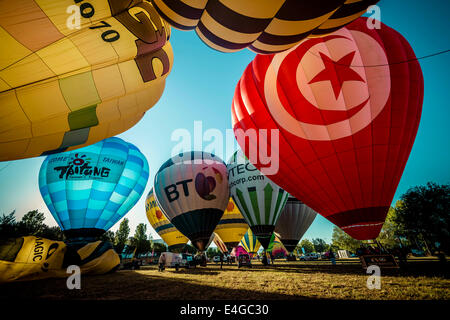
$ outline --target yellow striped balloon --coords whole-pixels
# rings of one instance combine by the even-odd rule
[[[250,228],[248,228],[247,232],[242,239],[240,243],[240,247],[241,245],[248,253],[252,255],[256,253],[259,249],[261,245],[256,236],[255,236]]]
[[[146,201],[146,214],[149,221],[151,225],[158,234],[164,241],[168,246],[170,251],[174,252],[182,250],[189,239],[176,229],[169,221],[162,212],[156,202],[152,188],[147,196]]]
[[[230,198],[226,209],[224,213],[215,230],[215,233],[217,233],[223,241],[227,247],[231,253],[232,248],[236,247],[244,236],[247,231],[249,227],[232,198]]]
[[[170,27],[159,15],[150,2],[141,0],[126,1],[90,0],[0,0],[0,161],[20,159],[80,148],[125,131],[138,122],[147,110],[159,100],[164,89],[165,80],[171,69],[174,56],[169,41]]]
[[[231,52],[240,50],[247,47],[258,53],[267,54],[287,50],[308,36],[319,36],[333,32],[351,22],[364,14],[369,6],[378,2],[380,0],[152,0],[155,6],[162,17],[175,27],[184,30],[194,29],[200,38],[210,47],[223,52]]]

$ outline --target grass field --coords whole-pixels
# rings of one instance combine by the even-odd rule
[[[170,299],[215,300],[229,299],[238,300],[342,299],[420,300],[450,299],[450,288],[449,265],[442,267],[436,259],[427,258],[419,259],[409,259],[406,270],[381,270],[381,290],[369,290],[366,285],[368,276],[357,259],[339,260],[334,267],[329,261],[291,262],[276,260],[274,265],[264,266],[258,261],[253,261],[253,267],[238,269],[236,265],[223,265],[222,271],[219,264],[209,263],[207,267],[199,267],[187,270],[183,269],[177,272],[173,269],[168,269],[159,273],[156,266],[144,266],[139,270],[123,270],[100,276],[86,276],[81,279],[81,290],[67,290],[66,279],[53,279],[30,282],[19,282],[0,285],[0,300],[8,298],[45,299],[143,299],[166,300]]]

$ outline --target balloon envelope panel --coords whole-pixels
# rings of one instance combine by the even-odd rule
[[[97,236],[110,228],[134,206],[141,196],[145,188],[149,174],[149,168],[145,156],[133,145],[113,136],[87,147],[74,151],[50,155],[44,161],[39,172],[39,185],[41,194],[45,202],[56,221],[68,237]]]
[[[226,245],[229,250],[238,245],[240,241],[245,234],[248,228],[249,227],[232,198],[230,198],[225,211],[214,232],[217,233]]]
[[[309,36],[318,36],[332,32],[351,22],[366,12],[368,7],[378,2],[378,0],[267,0],[252,1],[232,0],[196,0],[192,1],[178,0],[154,0],[154,4],[162,17],[175,27],[184,30],[194,29],[203,42],[212,48],[224,52],[231,52],[240,50],[247,47],[252,50],[259,53],[270,53],[279,52],[290,48],[303,39]]]
[[[157,203],[171,223],[182,233],[191,240],[192,244],[200,251],[205,250],[212,234],[227,207],[229,197],[228,180],[226,170],[226,166],[222,160],[216,156],[209,153],[198,151],[192,151],[175,156],[162,165],[155,177],[154,189]]]
[[[253,232],[257,237],[266,249],[273,231],[277,222],[282,209],[283,209],[288,197],[288,193],[286,192],[258,171],[248,160],[242,151],[238,149],[230,159],[227,166],[230,183],[230,192],[233,199]]]
[[[169,250],[173,250],[180,249],[190,240],[176,229],[174,225],[170,223],[170,222],[159,207],[156,202],[155,196],[152,188],[147,196],[146,201],[146,214],[149,221],[151,225],[158,234],[164,241],[168,246]]]
[[[289,197],[283,210],[276,225],[275,230],[280,236],[282,242],[288,252],[292,252],[295,248],[302,237],[313,222],[317,214],[316,212],[304,204],[299,200],[293,197]]]
[[[0,161],[32,157],[70,150],[89,145],[127,130],[139,121],[147,110],[157,102],[163,92],[166,78],[170,71],[174,59],[169,40],[171,27],[161,19],[151,4],[146,1],[122,1],[93,0],[75,5],[75,1],[21,0],[11,2],[1,1],[0,6],[0,137]],[[70,6],[81,8],[79,22],[66,11]]]
[[[261,245],[257,238],[253,233],[250,227],[247,231],[247,232],[240,242],[240,246],[242,246],[249,254],[253,254],[257,252],[259,249]]]
[[[420,66],[410,45],[398,32],[381,23],[381,29],[369,29],[367,18],[360,18],[351,24],[325,37],[305,40],[290,50],[270,56],[258,55],[246,69],[237,86],[232,106],[232,118],[234,130],[262,129],[279,131],[279,170],[269,178],[356,239],[363,240],[376,238],[380,232],[414,142],[421,116],[424,89],[423,78]],[[265,164],[254,162],[255,166],[262,170]],[[249,141],[254,148],[257,142]]]

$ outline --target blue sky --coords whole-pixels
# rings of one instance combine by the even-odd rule
[[[209,129],[219,129],[225,137],[226,129],[231,129],[231,103],[236,85],[245,68],[256,54],[248,50],[228,54],[215,51],[202,43],[194,32],[186,32],[172,29],[171,41],[174,52],[174,63],[171,73],[167,79],[165,92],[159,102],[147,112],[143,119],[135,126],[119,136],[123,139],[136,145],[147,157],[150,167],[150,177],[144,194],[138,203],[126,216],[129,220],[132,234],[139,223],[146,223],[154,238],[159,238],[149,225],[145,215],[145,198],[153,183],[154,176],[161,164],[171,156],[172,148],[178,143],[170,138],[175,129],[187,129],[193,135],[194,121],[202,121],[203,132]],[[394,198],[394,202],[410,187],[432,181],[439,183],[450,183],[450,148],[448,128],[450,114],[448,73],[450,69],[450,53],[420,61],[425,81],[425,95],[421,122],[414,146]],[[450,38],[447,34],[450,23],[445,13],[450,10],[450,2],[438,0],[393,1],[381,0],[379,4],[381,11],[381,21],[400,32],[410,43],[415,51],[417,57],[425,56],[439,51],[450,49]],[[46,214],[46,224],[57,225],[42,200],[38,187],[38,172],[44,157],[0,163],[0,214],[6,214],[15,209],[18,219],[29,210],[38,209]],[[319,215],[303,238],[321,238],[330,242],[333,225]],[[112,228],[113,232],[118,228],[119,222]]]

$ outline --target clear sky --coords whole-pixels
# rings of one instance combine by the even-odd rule
[[[160,101],[146,113],[143,119],[135,126],[118,137],[136,145],[147,157],[150,167],[150,177],[144,194],[137,204],[126,216],[130,220],[131,236],[139,223],[147,223],[147,228],[155,238],[160,238],[148,223],[145,213],[145,198],[153,184],[154,175],[164,161],[170,157],[172,149],[178,142],[171,139],[172,133],[177,129],[186,129],[192,133],[192,145],[194,145],[194,121],[202,121],[203,132],[209,129],[218,129],[225,135],[227,129],[231,129],[231,103],[236,85],[246,66],[256,55],[247,49],[236,53],[222,53],[211,49],[201,42],[195,33],[172,29],[171,41],[174,52],[174,65],[166,83],[166,88]],[[415,143],[394,198],[394,203],[410,187],[432,181],[439,183],[450,183],[450,135],[448,130],[450,118],[450,85],[448,79],[450,68],[450,53],[420,60],[425,82],[425,95],[421,122]],[[378,3],[381,10],[381,21],[399,32],[410,42],[418,58],[450,48],[450,23],[447,14],[450,10],[450,1],[434,0],[394,1],[382,0]],[[18,221],[27,211],[38,209],[46,214],[46,225],[57,225],[40,196],[38,185],[38,172],[44,157],[0,163],[0,214],[7,214],[16,209]],[[329,243],[334,225],[319,215],[303,238],[322,238]],[[117,230],[120,220],[111,230]],[[204,140],[203,147],[209,144]]]

